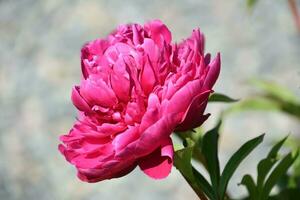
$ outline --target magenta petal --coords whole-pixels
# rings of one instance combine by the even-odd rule
[[[137,158],[144,156],[152,152],[161,145],[164,140],[169,137],[172,132],[177,124],[179,123],[180,119],[178,115],[174,114],[168,114],[160,119],[154,124],[144,131],[141,135],[139,139],[128,145],[123,150],[116,154],[116,157],[120,159]]]
[[[203,88],[204,87],[206,89],[211,89],[215,83],[220,73],[220,67],[221,63],[220,59],[220,53],[217,54],[217,55],[211,62],[208,66],[209,67],[208,71],[209,70],[205,80]]]
[[[125,162],[119,162],[113,161],[111,165],[108,167],[103,167],[91,169],[78,169],[78,173],[77,175],[79,179],[86,182],[93,183],[101,181],[107,179],[117,178],[125,175],[129,173],[136,167],[136,163],[131,161]]]
[[[147,110],[144,115],[141,121],[141,126],[140,124],[139,130],[140,132],[144,132],[147,128],[159,120],[159,107],[160,103],[158,98],[156,94],[152,93],[149,95],[148,102],[148,106]]]
[[[209,116],[209,114],[207,115],[203,115],[203,113],[207,104],[207,101],[211,92],[212,91],[208,90],[204,92],[195,97],[194,98],[189,106],[187,110],[183,116],[181,124],[175,129],[179,131],[184,131],[189,130],[196,127],[200,126]]]
[[[146,28],[150,29],[151,37],[155,42],[157,44],[161,47],[162,47],[164,42],[165,42],[168,44],[171,42],[172,38],[171,32],[169,30],[160,20],[153,20],[146,24],[145,25]]]
[[[136,127],[129,127],[127,130],[122,133],[118,134],[115,138],[112,143],[116,152],[120,151],[121,150],[127,145],[130,143],[131,143],[137,139],[138,139],[139,136],[138,131]]]
[[[140,25],[134,24],[132,25],[133,41],[135,45],[137,45],[142,43],[144,39],[141,32],[142,32],[141,29]]]
[[[77,108],[81,111],[89,111],[91,110],[89,105],[87,103],[82,97],[79,93],[79,88],[80,87],[76,86],[74,88],[73,86],[71,97],[73,103],[76,107]]]
[[[112,74],[111,77],[111,84],[114,91],[117,96],[120,100],[126,101],[130,98],[129,93],[130,86],[130,82],[127,78],[120,74]]]
[[[200,80],[195,80],[188,82],[188,83],[177,91],[170,100],[164,111],[166,113],[181,113],[185,112],[194,97],[201,92],[202,89]]]
[[[154,62],[158,62],[157,61],[159,57],[159,50],[157,46],[155,44],[153,40],[146,38],[145,37],[143,45],[142,46],[145,52],[150,60],[150,61]]]
[[[142,171],[147,175],[152,178],[157,179],[161,179],[167,177],[171,171],[173,163],[173,157],[174,151],[172,143],[171,138],[168,138],[168,139],[164,141],[161,148],[159,148],[152,153],[147,156],[144,157],[140,160],[139,165]]]
[[[108,46],[108,42],[106,40],[98,39],[97,39],[84,45],[82,49],[81,50],[81,67],[84,80],[85,79],[87,79],[90,73],[90,71],[89,67],[86,66],[86,62],[84,61],[91,61],[93,58],[93,56],[97,55],[97,57],[101,57]]]
[[[96,105],[100,105],[105,107],[108,106],[112,106],[117,103],[117,99],[113,90],[101,79],[97,80],[97,83],[95,80],[96,78],[90,76],[87,80],[83,80],[81,86],[81,95],[91,104]]]
[[[156,78],[153,70],[152,67],[147,58],[147,60],[143,68],[141,75],[141,85],[146,95],[148,95],[152,90],[156,82]]]

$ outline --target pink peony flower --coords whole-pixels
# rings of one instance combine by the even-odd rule
[[[81,55],[82,79],[80,85],[73,87],[71,99],[79,112],[78,120],[67,135],[63,135],[60,139],[63,143],[59,145],[59,149],[66,159],[77,168],[79,178],[84,181],[93,182],[119,177],[129,173],[138,165],[143,172],[153,178],[158,179],[166,177],[171,172],[174,151],[170,135],[175,130],[181,131],[191,129],[199,126],[208,118],[209,114],[203,115],[210,94],[220,72],[220,57],[219,53],[211,62],[209,54],[204,54],[204,36],[198,29],[193,31],[191,36],[178,44],[171,43],[172,37],[168,28],[159,19],[147,23],[143,26],[137,24],[121,25],[105,39],[97,39],[88,43],[82,48]]]

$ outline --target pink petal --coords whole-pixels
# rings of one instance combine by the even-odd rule
[[[211,89],[215,83],[220,73],[220,68],[221,62],[220,57],[220,53],[218,53],[216,58],[214,58],[208,66],[209,67],[208,71],[209,70],[205,80],[204,82],[204,86],[202,86],[206,89]]]
[[[153,70],[151,65],[148,61],[148,59],[147,59],[142,71],[141,76],[141,85],[146,95],[148,95],[152,90],[156,82],[156,78]]]
[[[79,88],[80,87],[77,86],[73,87],[71,97],[73,103],[76,107],[77,108],[81,111],[85,111],[86,112],[91,111],[90,107],[87,102],[83,99],[79,92]]]
[[[101,181],[107,179],[117,178],[123,176],[124,176],[129,173],[136,167],[136,163],[133,161],[121,161],[123,162],[117,161],[111,161],[111,165],[108,167],[102,166],[98,168],[90,169],[86,169],[78,168],[78,173],[77,175],[79,179],[86,182],[93,183]]]
[[[133,41],[135,45],[141,44],[142,43],[144,39],[142,34],[142,30],[140,26],[141,25],[135,24],[133,24],[132,27],[133,37]]]
[[[81,66],[82,72],[84,79],[87,79],[90,73],[90,70],[86,65],[84,61],[84,60],[88,60],[90,61],[93,57],[95,54],[97,57],[101,57],[108,46],[108,42],[105,40],[100,39],[96,39],[96,40],[90,42],[84,45],[82,49],[81,50]]]
[[[207,104],[208,99],[209,95],[212,92],[209,90],[206,91],[200,94],[195,97],[194,98],[183,116],[181,124],[175,129],[179,131],[184,131],[189,130],[196,127],[200,126],[209,116],[209,114],[207,115],[203,115],[203,113]]]
[[[119,99],[125,101],[125,102],[129,100],[130,96],[129,97],[130,81],[121,74],[116,74],[116,73],[111,75],[111,84],[113,89],[115,93]]]
[[[146,24],[145,23],[145,28],[149,29],[150,31],[151,37],[155,42],[157,44],[161,47],[163,47],[163,43],[165,42],[168,44],[171,42],[172,38],[171,32],[169,30],[160,20],[155,20],[151,21]]]
[[[89,103],[93,105],[112,106],[117,103],[117,99],[113,91],[102,79],[98,78],[94,78],[90,76],[87,80],[83,80],[81,84],[81,91],[80,89],[81,94]]]
[[[202,89],[200,80],[195,80],[188,82],[188,83],[177,91],[170,100],[167,104],[165,110],[164,109],[164,114],[172,113],[176,113],[178,114],[186,111],[186,110],[190,104],[193,98],[200,93]]]
[[[139,135],[138,128],[136,127],[130,126],[127,130],[117,135],[114,139],[112,143],[116,152],[118,152],[128,145],[128,144],[133,142],[134,141],[138,139]]]
[[[154,42],[153,40],[146,38],[145,37],[143,45],[142,46],[145,52],[148,56],[150,60],[150,61],[154,62],[158,62],[157,61],[159,57],[159,53],[160,53],[158,48]]]
[[[149,96],[148,101],[148,105],[147,110],[144,115],[142,119],[141,124],[139,128],[140,133],[141,132],[145,132],[143,131],[147,129],[147,128],[159,120],[160,115],[159,111],[159,107],[160,103],[158,98],[156,94],[152,93]]]
[[[177,124],[179,123],[180,119],[176,114],[169,114],[164,116],[151,126],[142,133],[139,139],[128,145],[123,150],[116,154],[116,157],[120,159],[137,158],[144,156],[152,152],[161,145],[164,140],[169,137],[172,132]]]
[[[109,123],[102,123],[101,125],[97,126],[97,132],[100,134],[102,134],[107,136],[111,135],[115,135],[115,134],[125,130],[128,127],[123,123],[117,123],[113,124]]]
[[[139,161],[139,165],[142,171],[147,175],[152,178],[157,179],[161,179],[167,177],[171,171],[173,163],[173,156],[174,152],[172,143],[171,138],[169,138],[163,142],[162,146],[150,154],[144,157]]]

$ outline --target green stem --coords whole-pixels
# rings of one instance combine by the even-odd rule
[[[208,199],[205,195],[198,187],[199,186],[196,186],[188,181],[188,179],[183,176],[185,179],[189,184],[192,188],[199,198],[201,200],[208,200]]]
[[[201,163],[203,167],[207,170],[208,168],[206,162],[202,153],[200,149],[198,148],[194,148],[193,151],[192,158]],[[185,177],[185,180],[189,183],[200,199],[207,199],[205,195],[204,195],[202,191],[201,190],[199,195],[193,186],[192,185]],[[188,137],[186,133],[180,132],[175,132],[176,136],[177,135],[183,142],[187,136]],[[231,199],[231,198],[227,191],[226,191],[224,200],[228,200]],[[198,143],[198,139],[191,137],[190,138],[197,144],[195,145],[199,145]],[[200,196],[203,195],[205,196]]]
[[[195,182],[191,180],[187,177],[184,174],[181,170],[179,170],[181,174],[189,185],[190,185],[193,190],[199,198],[201,200],[208,200],[208,199],[201,189],[196,183],[197,182]],[[174,166],[178,169],[181,167],[176,166],[176,162],[174,162]]]

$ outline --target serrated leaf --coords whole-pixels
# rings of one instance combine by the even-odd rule
[[[218,155],[218,144],[219,130],[222,122],[220,119],[218,123],[213,129],[209,131],[203,136],[202,141],[202,149],[201,151],[204,156],[206,163],[207,169],[209,173],[212,185],[217,196],[218,191],[218,187],[220,178],[220,171]]]
[[[277,156],[278,152],[282,146],[285,141],[286,141],[287,137],[285,137],[273,146],[266,158],[260,161],[257,167],[257,173],[258,171],[257,178],[257,183],[259,190],[262,189],[263,184],[265,180],[265,178],[271,169],[274,164],[275,164],[277,160]]]
[[[274,169],[269,176],[265,183],[264,187],[262,191],[261,199],[263,200],[268,199],[268,195],[269,195],[272,189],[280,178],[283,176],[294,162],[298,156],[298,150],[295,155],[292,155],[292,153],[287,154],[279,163]]]
[[[209,102],[218,102],[229,103],[233,103],[239,101],[237,100],[232,98],[226,95],[218,93],[212,93],[214,94],[210,95],[209,100]]]
[[[248,174],[247,174],[243,176],[241,183],[242,185],[246,186],[246,187],[248,191],[250,200],[256,200],[253,198],[255,198],[257,193],[256,188],[255,182],[254,181],[252,177]]]
[[[199,196],[203,195],[202,192],[204,192],[210,199],[214,200],[215,198],[213,195],[213,190],[206,179],[201,175],[197,174],[195,175],[196,170],[193,167],[191,163],[192,156],[194,144],[195,144],[191,139],[187,138],[186,139],[186,143],[185,145],[186,147],[182,149],[175,152],[174,160],[174,164],[175,166],[180,172],[184,177],[189,184],[198,195]]]
[[[223,199],[228,183],[230,179],[242,161],[251,153],[253,149],[259,145],[263,140],[264,136],[264,134],[250,140],[241,146],[233,155],[229,160],[226,165],[223,171],[220,179],[219,192],[219,196],[222,200]]]

